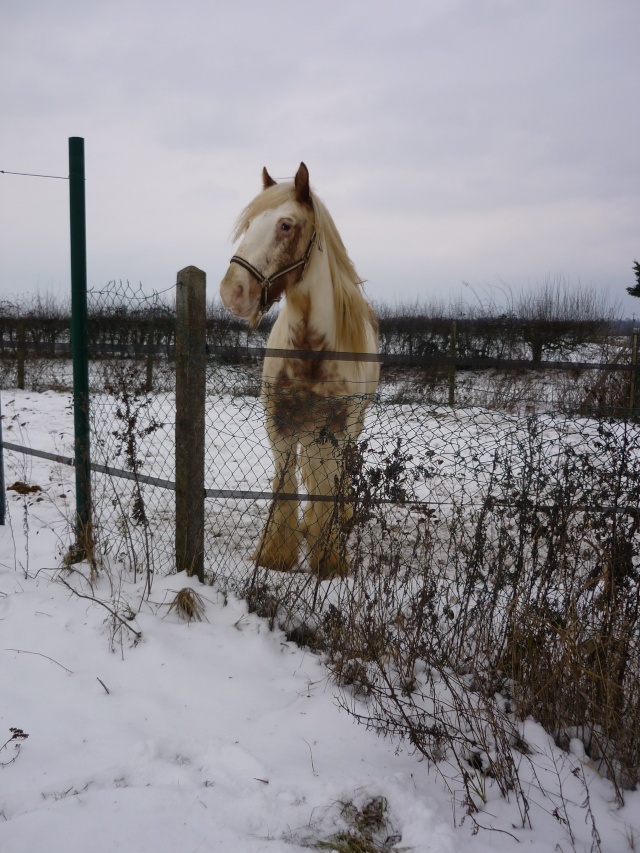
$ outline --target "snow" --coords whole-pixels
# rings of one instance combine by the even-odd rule
[[[297,647],[248,610],[244,601],[180,575],[155,576],[149,601],[143,597],[144,583],[104,569],[92,586],[87,565],[60,572],[61,557],[70,543],[73,508],[73,469],[5,451],[6,485],[20,481],[43,489],[26,495],[8,491],[8,523],[0,532],[0,744],[11,737],[11,727],[22,729],[29,738],[9,742],[0,756],[0,850],[7,853],[79,853],[193,851],[297,851],[330,839],[348,827],[344,803],[360,806],[377,796],[386,804],[390,839],[387,849],[448,853],[500,851],[626,851],[640,844],[640,793],[628,791],[624,807],[616,803],[612,785],[593,771],[577,743],[564,754],[533,720],[524,722],[522,732],[537,757],[536,768],[547,798],[531,778],[531,828],[521,828],[517,807],[490,790],[477,833],[456,802],[456,780],[445,786],[442,777],[404,745],[359,726],[338,704],[338,688],[331,682],[320,656]],[[2,400],[4,440],[68,455],[73,441],[69,396],[64,394],[3,391]],[[187,585],[201,594],[206,608],[204,621],[184,622],[170,606],[176,592]],[[134,617],[125,626],[115,623],[108,608],[128,603]],[[553,815],[561,786],[570,828]]]

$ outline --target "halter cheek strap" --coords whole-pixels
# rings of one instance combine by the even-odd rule
[[[307,267],[316,238],[316,233],[314,230],[307,248],[302,258],[288,266],[267,277],[262,275],[250,262],[239,256],[235,255],[231,258],[230,263],[235,263],[239,265],[249,272],[260,284],[261,288],[260,309],[260,313],[264,314],[273,304],[281,299],[282,291],[270,298],[270,287],[276,280],[297,269],[302,268],[302,277]]]

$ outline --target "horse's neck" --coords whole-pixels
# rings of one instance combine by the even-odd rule
[[[287,335],[295,337],[301,329],[310,330],[309,343],[313,347],[313,340],[322,341],[322,349],[334,349],[336,340],[334,311],[335,311],[333,288],[331,281],[328,261],[325,254],[318,252],[306,272],[302,280],[296,287],[294,292],[286,297],[285,303],[281,312],[282,324],[287,326]]]

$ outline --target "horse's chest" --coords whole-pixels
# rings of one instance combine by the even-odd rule
[[[335,365],[319,356],[312,355],[307,358],[290,358],[284,359],[277,376],[278,385],[290,386],[303,384],[310,390],[319,390],[313,387],[319,383],[334,381],[337,377]]]
[[[287,348],[302,353],[309,353],[308,357],[290,358],[284,359],[281,368],[278,379],[285,380],[285,384],[292,381],[309,383],[313,384],[328,381],[335,381],[338,377],[337,364],[335,360],[323,358],[323,353],[329,349],[328,342],[325,334],[316,330],[306,322],[302,321],[288,328],[287,343]]]
[[[341,435],[349,423],[349,398],[318,393],[305,383],[281,382],[271,385],[263,384],[263,397],[270,431],[285,437],[293,435],[321,434],[327,437]],[[317,385],[321,388],[327,386]]]

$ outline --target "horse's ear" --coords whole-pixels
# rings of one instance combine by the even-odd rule
[[[309,182],[309,172],[304,162],[301,162],[300,166],[296,174],[294,183],[296,196],[297,201],[308,206],[312,206]]]
[[[277,183],[269,174],[266,168],[267,167],[263,167],[262,174],[263,186],[263,190],[273,186]]]

